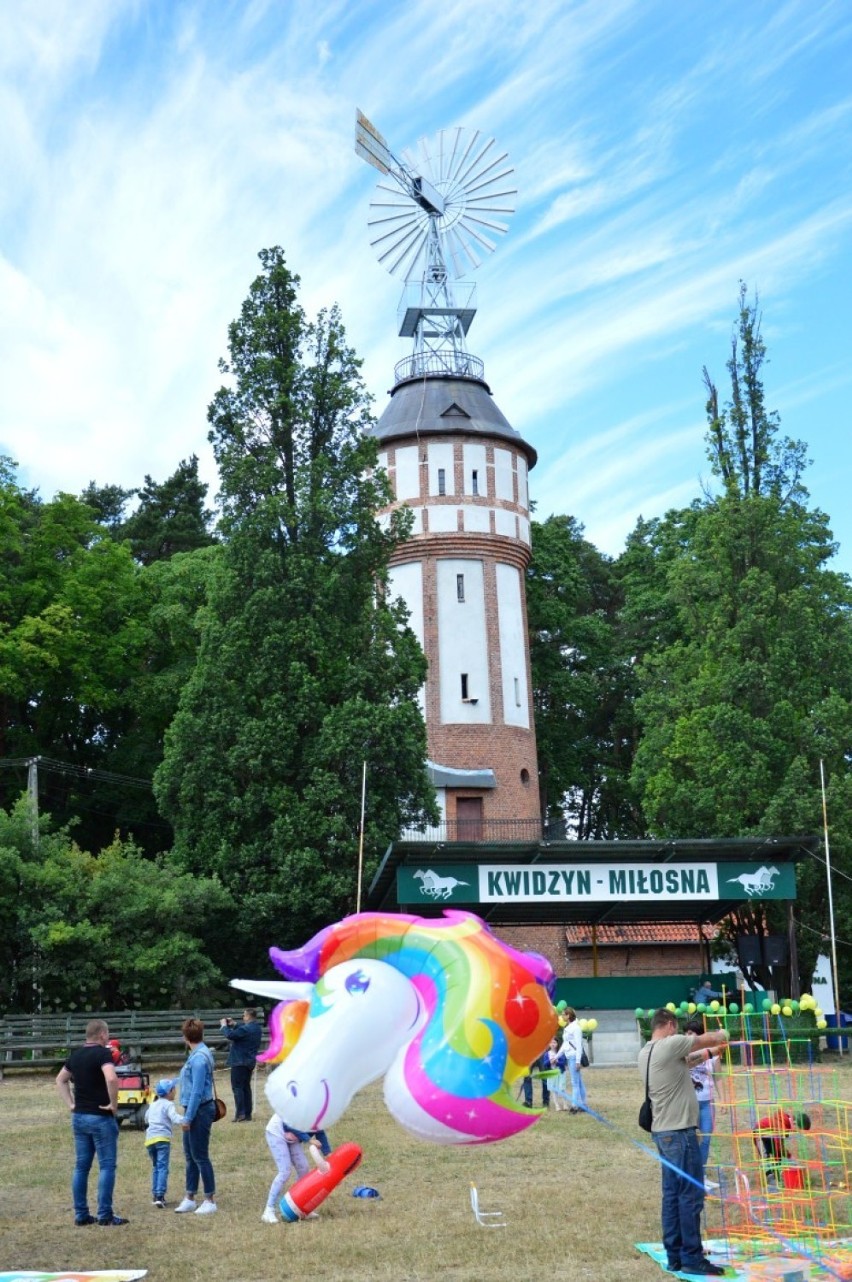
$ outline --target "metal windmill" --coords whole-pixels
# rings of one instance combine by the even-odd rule
[[[475,268],[496,247],[495,239],[508,231],[504,218],[513,214],[516,189],[506,186],[514,171],[505,154],[499,154],[493,139],[460,127],[440,131],[435,139],[421,139],[415,152],[403,152],[403,159],[396,158],[374,125],[357,110],[355,152],[393,182],[380,182],[370,206],[371,243],[388,272],[405,280],[401,305],[399,335],[413,338],[413,354],[396,365],[396,381],[433,373],[483,377],[483,363],[466,351],[465,338],[476,311],[474,284],[460,280],[465,271]]]

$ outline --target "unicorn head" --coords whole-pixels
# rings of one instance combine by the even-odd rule
[[[339,1119],[357,1089],[384,1074],[385,1101],[398,1122],[418,1137],[441,1143],[480,1143],[505,1138],[536,1122],[538,1115],[518,1105],[510,1088],[546,1047],[557,1025],[548,992],[554,978],[548,962],[534,954],[523,954],[500,942],[474,915],[448,910],[440,921],[399,914],[358,914],[323,930],[301,949],[287,954],[271,948],[269,957],[288,981],[282,984],[233,981],[236,987],[286,998],[271,1016],[271,1046],[261,1060],[278,1065],[267,1080],[267,1095],[275,1111],[297,1129],[313,1130]]]

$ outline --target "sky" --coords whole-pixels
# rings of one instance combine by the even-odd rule
[[[48,498],[60,490],[78,493],[91,481],[130,488],[166,478],[194,452],[213,496],[218,489],[205,412],[222,379],[217,366],[264,246],[281,245],[302,282],[301,302],[309,316],[337,302],[380,414],[408,341],[396,336],[400,282],[386,273],[372,251],[366,222],[378,175],[353,152],[355,107],[374,120],[396,154],[452,125],[481,130],[510,155],[518,194],[508,232],[476,273],[478,312],[467,337],[502,412],[539,454],[530,484],[537,517],[571,513],[599,549],[615,557],[636,521],[688,504],[713,482],[705,452],[704,365],[723,393],[740,279],[759,292],[768,355],[766,405],[780,414],[783,434],[806,441],[813,463],[805,478],[813,505],[827,512],[840,549],[835,567],[852,573],[850,385],[852,381],[852,8],[846,0],[411,0],[0,0],[0,452],[18,461],[20,481]]]

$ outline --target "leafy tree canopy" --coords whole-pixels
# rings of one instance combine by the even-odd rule
[[[0,812],[0,1009],[60,1008],[118,1009],[135,1006],[160,1007],[196,1002],[223,990],[224,977],[216,962],[216,945],[234,905],[218,881],[190,876],[169,865],[164,858],[147,862],[133,843],[116,839],[96,856],[81,849],[64,830],[53,831],[49,817],[41,816],[39,840],[34,839],[31,815],[25,798],[8,811]]]
[[[566,820],[569,832],[581,839],[627,836],[642,819],[631,799],[628,781],[635,727],[632,712],[632,667],[623,649],[618,618],[620,591],[611,562],[584,539],[582,528],[573,518],[558,516],[532,526],[532,559],[527,576],[527,598],[537,741],[543,810],[547,819]]]
[[[416,695],[425,675],[425,660],[398,604],[383,593],[389,556],[408,528],[402,516],[380,527],[374,513],[390,499],[386,478],[376,470],[376,445],[363,429],[370,423],[369,402],[336,308],[309,323],[297,302],[298,278],[289,272],[280,248],[261,252],[262,269],[229,333],[230,360],[221,366],[232,382],[218,391],[209,409],[210,437],[220,470],[225,543],[213,573],[197,665],[182,694],[157,780],[159,804],[176,829],[176,854],[189,870],[213,871],[239,895],[242,909],[231,930],[236,956],[257,967],[269,943],[299,943],[314,929],[352,907],[357,858],[362,761],[368,764],[368,796],[365,844],[369,870],[402,826],[434,817],[434,798],[425,773],[426,739]]]
[[[632,774],[652,833],[670,836],[796,835],[820,830],[819,760],[824,757],[841,793],[846,788],[852,687],[852,595],[847,577],[829,568],[835,548],[824,513],[807,509],[801,475],[805,447],[780,438],[778,415],[765,412],[760,370],[764,355],[756,306],[747,306],[743,288],[729,369],[733,388],[727,409],[720,414],[714,394],[708,402],[708,448],[723,482],[723,492],[637,529],[623,560],[626,610],[639,645],[637,714],[643,727]],[[799,910],[806,916],[820,911],[807,889],[820,881],[814,870],[802,871]],[[745,911],[738,928],[756,930],[765,924]],[[803,971],[806,975],[814,952],[804,948]]]

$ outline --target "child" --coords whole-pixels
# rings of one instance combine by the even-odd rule
[[[171,1143],[173,1126],[183,1124],[183,1118],[173,1104],[177,1082],[173,1079],[161,1079],[155,1086],[156,1098],[148,1110],[145,1144],[153,1165],[152,1180],[152,1195],[153,1205],[164,1210],[168,1179]]]
[[[699,1147],[705,1175],[705,1190],[711,1193],[718,1185],[706,1178],[706,1171],[715,1117],[715,1082],[714,1077],[723,1048],[719,1046],[711,1049],[702,1049],[688,1056],[687,1062],[699,1107],[699,1121],[698,1125]],[[685,1032],[701,1035],[706,1031],[703,1019],[696,1019],[686,1022]]]
[[[787,1136],[797,1129],[807,1131],[811,1130],[811,1118],[806,1112],[799,1112],[793,1115],[780,1108],[773,1113],[759,1120],[753,1133],[754,1143],[762,1159],[763,1166],[767,1179],[777,1181],[782,1163],[791,1156],[785,1142]]]
[[[550,1091],[553,1098],[556,1111],[568,1111],[570,1102],[566,1087],[567,1058],[558,1046],[557,1039],[552,1039],[546,1052],[550,1069],[558,1069],[559,1076],[551,1081]]]
[[[325,1157],[332,1151],[325,1131],[304,1132],[293,1130],[277,1115],[273,1115],[266,1127],[266,1138],[270,1151],[278,1169],[269,1190],[266,1206],[261,1218],[263,1223],[278,1223],[276,1207],[292,1171],[300,1178],[308,1173],[309,1167],[301,1145],[308,1140],[317,1144]]]

